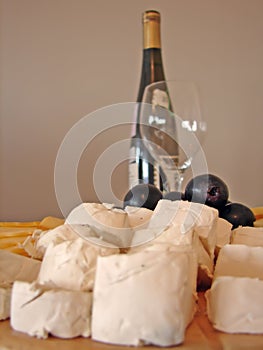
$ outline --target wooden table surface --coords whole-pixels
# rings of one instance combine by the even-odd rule
[[[233,334],[228,334],[214,330],[206,316],[206,305],[204,295],[203,293],[199,293],[199,297],[198,310],[193,321],[187,329],[184,343],[176,347],[171,347],[168,349],[198,349],[202,350],[209,349],[221,349],[230,350],[251,349],[253,350],[258,349],[263,350],[263,335]],[[86,338],[78,338],[66,340],[53,337],[44,340],[31,337],[11,329],[9,321],[0,321],[0,350],[59,350],[85,350],[90,349],[113,350],[136,349],[140,350],[145,349],[162,349],[153,346],[137,347],[126,347],[114,345],[99,343]]]

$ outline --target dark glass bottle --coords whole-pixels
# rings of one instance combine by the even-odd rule
[[[137,100],[137,109],[135,115],[135,121],[133,126],[130,152],[129,175],[129,188],[139,183],[146,183],[153,184],[162,190],[162,186],[161,171],[145,147],[142,140],[140,130],[139,111],[145,87],[153,82],[165,80],[164,68],[163,67],[161,49],[160,26],[160,13],[153,10],[143,12],[143,59],[140,84]]]

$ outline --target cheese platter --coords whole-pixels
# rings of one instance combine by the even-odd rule
[[[256,261],[258,271],[262,271],[262,260],[260,256],[262,229],[257,227],[232,229],[223,219],[219,218],[216,210],[200,204],[181,201],[160,200],[156,208],[151,212],[141,208],[129,208],[125,211],[106,204],[82,205],[73,211],[64,222],[51,218],[32,224],[28,223],[28,236],[26,225],[1,223],[3,237],[5,231],[15,240],[17,234],[23,233],[24,241],[17,240],[18,250],[0,249],[0,349],[55,349],[58,345],[66,349],[123,349],[132,346],[138,349],[163,347],[189,349],[201,348],[238,349],[245,344],[258,348],[263,347],[263,322],[259,321],[254,327],[248,318],[263,314],[263,312],[249,306],[249,297],[244,312],[245,318],[242,327],[231,328],[231,324],[220,330],[217,319],[225,321],[223,311],[218,317],[217,310],[218,300],[222,300],[220,309],[224,308],[224,300],[228,296],[219,282],[231,279],[232,286],[247,285],[243,292],[249,294],[249,277],[256,291],[258,284],[262,284],[261,274],[249,274]],[[244,269],[240,272],[233,262],[243,256]],[[244,236],[244,240],[234,242],[240,230]],[[232,271],[222,264],[228,258],[232,266]],[[246,259],[247,254],[253,258]],[[235,314],[238,309],[233,306]]]

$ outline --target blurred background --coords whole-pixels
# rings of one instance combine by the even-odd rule
[[[161,30],[163,62],[167,79],[194,80],[199,87],[203,117],[207,122],[209,130],[204,146],[209,172],[218,175],[229,185],[230,199],[251,206],[263,205],[263,161],[262,157],[263,143],[263,40],[263,0],[135,0],[131,1],[115,0],[1,0],[0,39],[1,60],[0,65],[0,221],[38,220],[48,215],[62,216],[56,197],[54,185],[54,167],[58,150],[65,136],[72,127],[86,115],[98,109],[112,104],[135,101],[138,93],[142,61],[142,33],[141,14],[148,9],[155,9],[161,12]],[[106,147],[120,137],[129,137],[129,130],[121,130],[117,128],[93,141],[82,155],[77,172],[79,189],[84,201],[98,201],[93,186],[93,170],[97,159]],[[127,190],[127,164],[121,163],[112,176],[112,187],[116,196],[121,198]],[[101,172],[101,179],[106,175]]]

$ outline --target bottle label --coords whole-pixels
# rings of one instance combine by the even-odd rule
[[[159,89],[154,89],[152,97],[152,103],[154,107],[157,106],[163,107],[167,109],[169,108],[169,98],[167,92]]]
[[[136,103],[134,107],[133,124],[132,122],[131,131],[131,137],[135,137],[136,135],[136,128],[137,118],[139,111],[139,103]]]
[[[158,164],[157,163],[154,167],[154,184],[157,188],[161,189],[160,173]]]
[[[130,147],[129,156],[129,170],[128,168],[129,176],[129,188],[131,188],[138,184],[139,184],[139,171],[138,164],[136,161],[136,147],[132,146]]]

